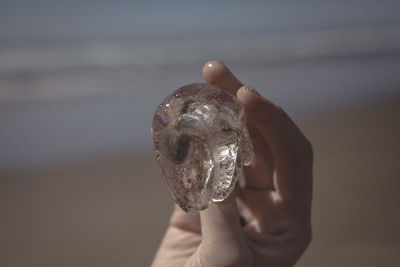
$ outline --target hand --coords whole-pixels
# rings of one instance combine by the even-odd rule
[[[239,81],[221,62],[212,61],[205,64],[203,71],[204,80],[235,95],[245,108],[248,127],[254,148],[255,157],[251,166],[244,167],[246,183],[244,188],[237,188],[228,199],[218,204],[214,203],[207,209],[195,215],[186,213],[176,206],[169,227],[153,262],[152,267],[185,266],[205,266],[210,267],[219,266],[292,266],[304,252],[311,239],[311,228],[310,221],[312,190],[312,167],[313,155],[310,143],[282,109],[260,95],[252,87],[242,85]]]

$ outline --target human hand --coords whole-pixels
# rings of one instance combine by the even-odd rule
[[[246,184],[243,188],[237,187],[228,199],[220,203],[214,203],[199,214],[190,214],[183,212],[177,205],[172,215],[168,229],[152,264],[153,267],[183,266],[190,267],[205,266],[210,267],[219,266],[293,266],[305,250],[311,239],[311,226],[310,222],[312,190],[312,165],[313,157],[311,145],[301,132],[282,109],[260,95],[252,87],[242,85],[239,81],[221,62],[212,61],[205,64],[202,75],[206,81],[236,96],[245,108],[247,123],[255,154],[252,164],[244,169]]]

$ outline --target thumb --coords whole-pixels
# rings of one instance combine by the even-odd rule
[[[233,192],[227,199],[222,202],[210,204],[210,207],[200,213],[202,240],[198,253],[202,263],[206,263],[206,266],[249,266],[248,263],[251,263],[252,259],[251,253],[247,246],[241,227],[236,202],[235,192]]]
[[[211,204],[210,207],[205,210],[200,212],[201,230],[202,234],[203,242],[208,242],[217,243],[224,242],[228,240],[241,242],[243,239],[242,232],[240,224],[236,201],[235,193],[234,192],[225,200],[221,202]]]

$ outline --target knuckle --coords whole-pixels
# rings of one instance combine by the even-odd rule
[[[300,228],[302,229],[299,233],[299,237],[301,245],[302,248],[303,246],[303,250],[307,250],[306,249],[310,244],[312,240],[312,229],[311,224],[309,221],[307,224]]]
[[[310,226],[309,229],[305,232],[304,239],[304,246],[305,250],[311,243],[312,239],[312,231]]]
[[[304,158],[308,160],[309,161],[313,161],[314,155],[313,148],[311,142],[307,139],[305,139],[304,150],[303,148],[304,152]]]
[[[312,236],[311,225],[309,225],[303,228],[302,226],[302,228],[303,230],[298,229],[297,234],[295,234],[295,241],[292,243],[296,244],[297,251],[299,256],[303,254],[307,249],[311,243],[312,241]]]
[[[304,137],[304,138],[296,150],[293,157],[294,162],[302,165],[311,163],[313,160],[313,149],[310,141]]]
[[[294,144],[293,145],[291,149],[287,151],[287,153],[285,156],[285,165],[288,167],[306,167],[311,165],[313,160],[313,149],[311,144],[306,138],[305,141],[300,143]]]

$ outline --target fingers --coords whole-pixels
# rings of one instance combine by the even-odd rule
[[[249,167],[245,169],[247,184],[257,188],[271,188],[272,183],[271,170],[274,168],[277,176],[277,185],[281,193],[290,197],[296,194],[301,195],[311,195],[312,157],[312,150],[310,144],[297,127],[282,109],[266,99],[260,96],[255,90],[248,86],[243,86],[240,82],[222,62],[216,61],[210,61],[205,64],[203,68],[203,76],[206,81],[236,95],[245,107],[251,136],[254,145],[256,157],[255,162]],[[257,125],[256,130],[251,129],[252,124]],[[307,176],[307,178],[300,178],[303,176]],[[271,158],[272,153],[273,165]]]
[[[305,161],[309,162],[312,155],[311,147],[308,141],[294,123],[282,109],[260,95],[256,90],[249,86],[244,86],[236,93],[239,100],[244,106],[247,113],[258,126],[270,147],[272,151],[276,168],[280,168],[290,166]]]
[[[234,95],[236,95],[237,90],[243,85],[222,62],[218,61],[208,61],[204,66],[202,71],[205,81],[218,87]]]
[[[273,155],[275,172],[277,176],[277,181],[279,192],[285,197],[292,197],[299,194],[303,198],[311,194],[312,160],[312,150],[310,144],[297,127],[282,109],[266,99],[259,95],[259,93],[249,86],[243,86],[238,90],[237,95],[238,99],[244,106],[247,114],[257,125],[268,144]]]

